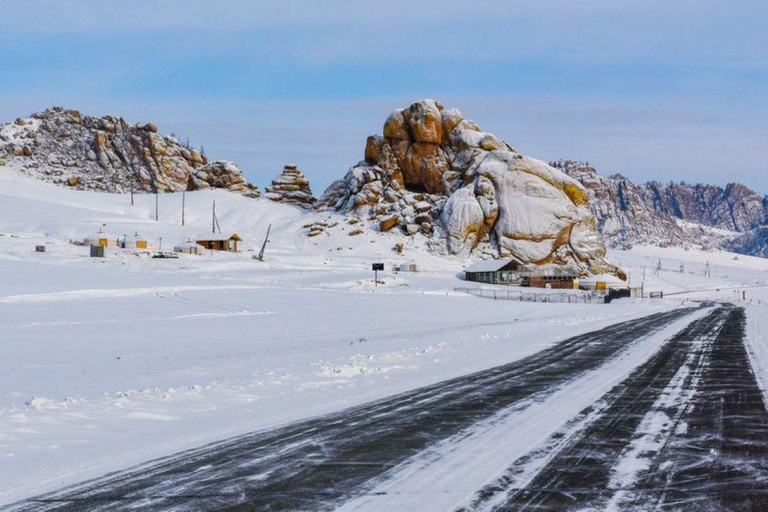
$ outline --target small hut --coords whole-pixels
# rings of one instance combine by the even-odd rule
[[[148,240],[141,236],[137,233],[132,236],[125,236],[122,244],[123,248],[130,249],[146,250],[152,247],[155,244],[151,244]]]
[[[174,246],[174,252],[186,254],[193,254],[197,255],[202,253],[202,247],[197,243],[190,240],[186,242]]]
[[[237,252],[237,243],[243,240],[236,234],[208,234],[197,238],[195,242],[199,245],[210,250],[230,252]]]
[[[118,243],[118,237],[116,236],[106,234],[100,231],[101,232],[85,237],[83,241],[83,245],[88,246],[117,247]]]
[[[513,284],[518,285],[522,283],[518,262],[510,257],[506,259],[482,260],[477,262],[464,269],[465,276],[465,280],[483,283],[498,284]]]

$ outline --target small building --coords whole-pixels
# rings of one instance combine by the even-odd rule
[[[106,246],[104,245],[90,245],[90,257],[92,258],[96,257],[97,258],[104,258],[105,256],[105,250]]]
[[[568,289],[573,288],[574,279],[578,276],[577,271],[567,267],[555,265],[538,266],[534,265],[521,265],[512,258],[478,261],[465,269],[465,280],[493,284],[501,284],[528,287],[541,288]]]
[[[416,263],[400,263],[402,264],[398,265],[396,270],[400,272],[417,272],[418,268]]]
[[[519,269],[519,263],[515,260],[511,258],[506,259],[490,260],[484,260],[476,262],[471,265],[464,270],[466,280],[483,283],[498,284],[522,285],[522,278]]]
[[[155,244],[152,244],[147,240],[136,233],[135,235],[128,237],[129,236],[124,237],[122,247],[128,249],[133,249],[146,250],[152,247]]]
[[[197,243],[192,241],[188,241],[174,246],[174,252],[178,253],[189,254],[193,254],[195,255],[202,254],[203,248]]]
[[[237,252],[237,243],[243,240],[236,234],[210,234],[199,237],[195,242],[206,249],[220,251],[233,252]]]
[[[586,290],[599,291],[622,290],[629,290],[629,284],[621,279],[611,274],[599,274],[583,278],[578,280],[578,285],[580,289]]]
[[[118,243],[118,237],[116,236],[106,234],[102,232],[97,233],[86,237],[83,241],[83,245],[90,246],[117,247]]]

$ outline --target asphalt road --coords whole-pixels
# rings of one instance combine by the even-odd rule
[[[18,504],[13,508],[41,510],[120,510],[142,508],[157,510],[331,510],[351,497],[367,491],[366,484],[433,444],[457,434],[499,411],[532,397],[543,397],[570,381],[597,368],[638,340],[660,330],[694,311],[689,308],[660,313],[568,339],[527,358],[488,370],[447,381],[351,409],[266,432],[254,433],[152,462]]]
[[[744,310],[732,307],[721,307],[677,335],[654,356],[603,398],[609,405],[596,420],[557,451],[546,465],[525,488],[506,490],[508,497],[496,510],[600,510],[609,507],[637,510],[768,510],[768,412],[750,364],[744,344]],[[611,480],[621,458],[627,454],[642,433],[641,423],[650,413],[663,420],[653,435],[652,449],[641,455],[645,466],[630,485],[622,486]],[[681,399],[665,402],[664,397],[674,393]]]

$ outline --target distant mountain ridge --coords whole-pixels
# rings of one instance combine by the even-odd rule
[[[610,247],[630,246],[635,244],[680,245],[690,244],[714,248],[725,248],[743,253],[763,256],[767,254],[768,228],[768,196],[763,197],[743,184],[731,183],[723,187],[717,185],[649,182],[637,185],[622,175],[600,176],[594,168],[585,163],[571,160],[560,160],[549,163],[583,184],[589,190],[591,207],[598,223],[598,229]]]

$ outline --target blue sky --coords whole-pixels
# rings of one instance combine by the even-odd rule
[[[602,174],[622,173],[638,181],[743,182],[766,194],[768,189],[768,2],[747,0],[601,1],[370,2],[341,0],[332,2],[188,1],[77,2],[5,0],[3,4],[5,23],[0,35],[0,119],[10,120],[56,104],[95,115],[118,114],[132,121],[155,121],[163,132],[173,132],[205,148],[211,157],[235,160],[254,183],[265,185],[287,162],[299,163],[319,192],[361,158],[366,135],[377,133],[390,110],[427,96],[456,108],[524,153],[543,159],[571,158],[591,161]]]

